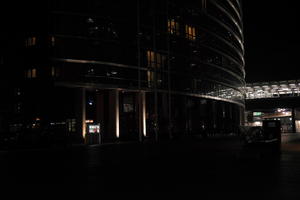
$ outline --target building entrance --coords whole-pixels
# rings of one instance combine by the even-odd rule
[[[138,113],[138,102],[137,93],[131,92],[124,92],[124,91],[120,93],[120,103],[119,107],[120,113],[120,140],[139,140],[139,129],[138,122],[139,118]]]

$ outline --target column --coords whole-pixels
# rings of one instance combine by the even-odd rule
[[[239,107],[239,118],[240,120],[239,124],[240,126],[244,126],[245,124],[245,116],[246,112],[245,114],[245,108],[240,106]]]
[[[139,132],[139,141],[142,142],[143,138],[147,136],[146,129],[146,95],[144,91],[142,91],[138,93],[138,110]]]
[[[296,133],[296,112],[295,108],[292,108],[292,132],[295,133]]]

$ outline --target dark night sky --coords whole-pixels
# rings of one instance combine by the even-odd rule
[[[296,79],[300,79],[299,58],[300,58],[299,51],[300,37],[298,28],[299,10],[298,2],[294,0],[276,1],[263,1],[243,0],[244,22],[245,45],[246,55],[246,64],[247,82]]]

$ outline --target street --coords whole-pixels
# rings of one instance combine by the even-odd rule
[[[237,141],[211,140],[207,141],[187,142],[179,142],[159,144],[145,144],[131,143],[85,146],[63,147],[51,149],[25,150],[12,150],[8,152],[1,152],[0,157],[2,165],[1,172],[3,174],[2,183],[12,195],[41,194],[46,194],[54,197],[58,195],[91,197],[98,196],[102,193],[135,192],[149,193],[158,192],[169,192],[174,193],[181,192],[199,195],[209,195],[216,198],[226,196],[231,197],[256,198],[261,196],[276,199],[290,199],[300,197],[298,190],[300,179],[300,141],[292,141],[282,144],[282,153],[278,155],[270,153],[262,154],[256,150],[240,151]]]

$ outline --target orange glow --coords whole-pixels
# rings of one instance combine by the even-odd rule
[[[55,37],[53,36],[50,37],[50,42],[51,46],[55,46]]]
[[[195,27],[194,27],[187,25],[185,26],[186,38],[190,40],[195,40],[196,38],[196,31]]]
[[[86,123],[94,123],[94,120],[86,120]]]
[[[25,45],[26,47],[35,46],[37,42],[37,41],[36,37],[30,37],[25,40]]]
[[[36,69],[32,69],[32,73],[31,76],[32,78],[36,78],[37,76],[37,70]]]
[[[179,31],[179,23],[174,20],[175,19],[171,19],[169,20],[168,21],[168,31],[170,34],[174,34],[178,35],[180,34]]]

